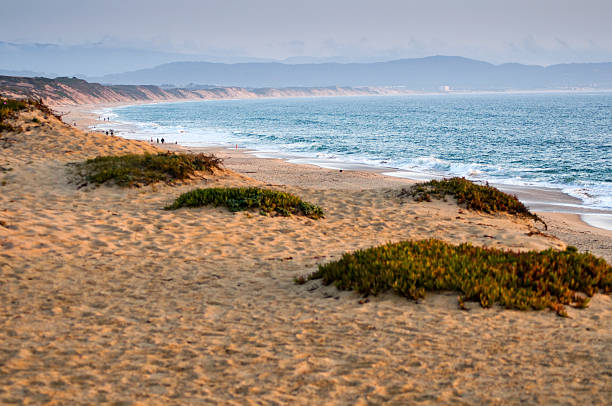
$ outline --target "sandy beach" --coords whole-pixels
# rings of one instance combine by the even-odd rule
[[[612,396],[612,299],[596,293],[586,310],[568,308],[569,318],[562,318],[549,311],[520,312],[469,304],[470,311],[458,310],[456,292],[431,293],[419,304],[388,294],[363,300],[359,295],[322,286],[319,280],[296,286],[294,278],[317,270],[317,265],[340,257],[343,253],[392,241],[429,238],[516,250],[563,249],[568,243],[612,261],[612,232],[586,225],[576,214],[540,213],[550,229],[509,215],[488,215],[462,209],[452,201],[417,202],[397,197],[399,190],[414,182],[372,172],[327,170],[311,165],[294,165],[279,159],[260,159],[236,150],[206,149],[224,159],[225,170],[176,185],[156,184],[139,188],[81,186],[75,183],[67,164],[102,155],[159,151],[157,145],[82,131],[96,118],[74,112],[63,118],[79,129],[42,116],[23,133],[11,136],[0,151],[0,256],[0,403],[29,404],[439,404],[605,404]],[[180,194],[197,187],[253,185],[292,192],[324,208],[327,217],[318,221],[300,217],[267,217],[254,212],[232,213],[223,208],[162,210]]]

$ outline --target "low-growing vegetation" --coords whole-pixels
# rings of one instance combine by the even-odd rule
[[[166,207],[166,209],[177,209],[183,207],[199,207],[208,205],[221,206],[225,206],[231,211],[238,211],[247,210],[253,208],[259,209],[261,214],[268,214],[275,213],[282,216],[297,215],[303,215],[310,218],[317,219],[324,216],[323,210],[317,206],[302,200],[298,197],[289,193],[252,187],[250,188],[217,188],[197,189],[183,194],[177,198],[173,204]]]
[[[51,115],[61,119],[61,117],[55,113],[40,100],[33,99],[19,100],[0,98],[0,131],[15,131],[18,129],[9,123],[9,119],[14,118],[19,111],[36,109],[47,115]]]
[[[407,196],[412,197],[417,201],[431,201],[432,198],[443,199],[448,195],[454,196],[459,204],[465,204],[466,208],[487,213],[494,213],[505,212],[511,214],[530,218],[540,222],[546,226],[543,220],[535,214],[530,212],[525,205],[518,200],[516,196],[509,195],[489,185],[478,185],[464,178],[455,177],[450,179],[436,180],[417,184],[400,192],[400,197]]]
[[[74,164],[78,178],[86,183],[102,184],[109,182],[122,186],[135,186],[146,185],[157,182],[170,182],[188,179],[198,171],[207,171],[212,173],[214,169],[219,169],[223,161],[213,155],[199,154],[168,153],[153,154],[132,154],[117,156],[104,156],[93,158],[81,163]]]
[[[4,99],[0,98],[0,131],[13,131],[16,129],[7,121],[11,118],[15,116],[18,111],[26,109],[28,106],[27,101],[18,100]]]
[[[579,253],[573,246],[561,251],[550,249],[539,252],[515,252],[496,249],[475,247],[470,244],[453,245],[437,240],[427,240],[393,243],[345,254],[340,260],[319,266],[319,270],[308,276],[307,280],[320,279],[327,285],[332,283],[340,290],[353,290],[365,295],[374,295],[387,291],[392,291],[413,300],[424,298],[427,291],[456,291],[460,293],[459,304],[464,309],[464,301],[475,301],[485,308],[497,303],[505,308],[522,310],[550,308],[562,316],[567,316],[564,306],[586,307],[591,296],[599,291],[608,294],[612,292],[612,267],[603,260],[589,253]]]

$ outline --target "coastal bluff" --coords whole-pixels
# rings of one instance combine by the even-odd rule
[[[404,94],[406,91],[388,88],[370,87],[302,87],[280,88],[253,88],[194,85],[187,88],[164,87],[152,85],[105,85],[98,83],[91,83],[78,78],[60,77],[53,79],[38,77],[32,78],[28,77],[0,76],[0,96],[7,98],[22,99],[32,98],[41,100],[47,104],[56,106],[63,105],[145,102],[220,99],[235,99],[277,97],[347,96]]]

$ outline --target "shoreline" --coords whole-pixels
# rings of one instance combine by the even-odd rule
[[[560,188],[512,185],[490,182],[491,185],[503,191],[517,196],[525,205],[538,214],[551,213],[578,215],[582,223],[596,229],[612,232],[612,210],[593,208],[584,205],[583,201],[566,193]],[[285,153],[270,152],[241,148],[238,150],[256,159],[281,159],[291,164],[300,165],[311,165],[330,170],[357,171],[363,171],[375,173],[385,177],[407,179],[411,181],[424,181],[437,178],[429,174],[417,172],[410,172],[397,168],[389,167],[387,168],[364,164],[314,158],[310,157],[302,157]],[[91,131],[93,126],[102,124],[103,128],[110,127],[118,128],[117,135],[129,139],[142,139],[129,137],[129,132],[135,134],[140,130],[133,124],[114,121],[101,121],[97,119],[95,111],[135,105],[152,104],[181,103],[190,101],[173,100],[169,101],[143,102],[139,103],[121,103],[81,105],[65,115],[72,118],[68,122],[76,121],[78,127],[86,131]],[[208,145],[198,146],[177,144],[186,149],[230,149],[230,145]],[[516,92],[518,94],[540,92]],[[548,91],[555,93],[564,91]],[[477,92],[480,94],[489,92]],[[159,146],[162,144],[153,144]]]

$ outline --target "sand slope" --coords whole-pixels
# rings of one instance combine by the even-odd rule
[[[170,88],[151,85],[103,85],[99,83],[91,83],[81,79],[62,77],[56,79],[6,76],[0,76],[0,95],[6,98],[19,99],[27,98],[41,100],[48,104],[64,107],[88,104],[118,103],[160,102],[194,100],[233,99],[283,97],[308,97],[386,95],[411,94],[416,92],[398,88],[364,86],[356,87],[317,87],[247,88],[231,86],[221,86],[210,88]]]
[[[569,310],[571,319],[561,319],[551,312],[522,312],[480,308],[474,303],[468,313],[457,309],[455,293],[431,295],[418,304],[387,294],[361,304],[359,295],[319,286],[318,280],[296,286],[292,279],[345,252],[390,241],[434,237],[449,241],[518,249],[562,248],[565,244],[553,237],[526,234],[534,230],[533,223],[506,216],[489,216],[462,210],[451,202],[416,203],[394,197],[405,181],[389,180],[374,174],[321,172],[295,171],[290,186],[283,186],[272,170],[263,167],[249,178],[228,170],[177,186],[155,185],[138,189],[78,187],[72,182],[65,163],[101,154],[156,150],[145,143],[89,134],[53,122],[17,136],[8,148],[0,148],[0,166],[13,169],[0,175],[0,237],[0,403],[231,404],[515,404],[521,402],[555,404],[602,404],[612,397],[612,302],[609,296],[595,295],[588,310]],[[231,213],[221,208],[182,209],[171,213],[160,209],[181,193],[196,186],[262,185],[294,192],[327,210],[326,219],[267,217],[254,213]],[[237,156],[227,158],[235,168],[241,165]]]

